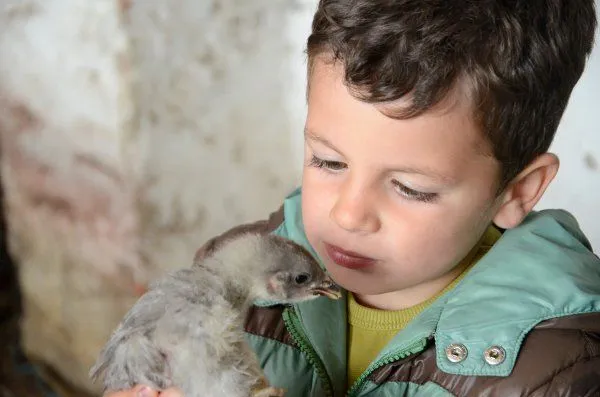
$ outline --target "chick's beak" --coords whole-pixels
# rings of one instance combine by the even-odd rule
[[[340,299],[342,295],[341,292],[341,288],[331,280],[326,280],[318,286],[312,289],[314,295],[318,295],[327,297],[335,300]]]

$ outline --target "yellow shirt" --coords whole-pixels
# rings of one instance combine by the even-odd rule
[[[479,243],[462,262],[469,262],[464,271],[444,289],[429,299],[415,306],[396,311],[388,311],[370,308],[362,306],[357,302],[352,294],[348,294],[348,321],[349,325],[348,340],[348,381],[350,387],[390,340],[414,318],[443,294],[454,288],[473,266],[493,245],[500,237],[500,232],[495,227],[490,226]]]

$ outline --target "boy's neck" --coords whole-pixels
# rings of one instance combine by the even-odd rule
[[[469,262],[462,262],[449,272],[438,278],[418,285],[401,290],[377,295],[368,295],[354,294],[356,301],[363,306],[381,310],[396,311],[406,309],[422,303],[439,294],[468,268],[470,264]]]

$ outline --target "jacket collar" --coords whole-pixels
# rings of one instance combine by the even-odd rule
[[[600,312],[600,260],[591,251],[590,245],[581,232],[574,218],[565,211],[547,210],[531,213],[519,227],[505,232],[492,248],[457,286],[438,302],[441,308],[435,335],[438,367],[445,372],[467,375],[507,376],[511,373],[524,337],[534,326],[544,320],[583,313]],[[447,359],[445,349],[452,344],[461,344],[466,347],[468,353],[466,359],[456,364]],[[489,365],[484,358],[484,351],[495,346],[503,348],[505,356],[504,361],[496,365]]]

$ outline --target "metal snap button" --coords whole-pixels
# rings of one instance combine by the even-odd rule
[[[499,346],[493,346],[484,351],[484,357],[485,360],[488,364],[493,366],[501,364],[505,360],[506,356],[505,350]]]
[[[448,360],[454,363],[460,362],[466,359],[468,352],[467,348],[463,344],[459,344],[450,344],[445,350]]]

